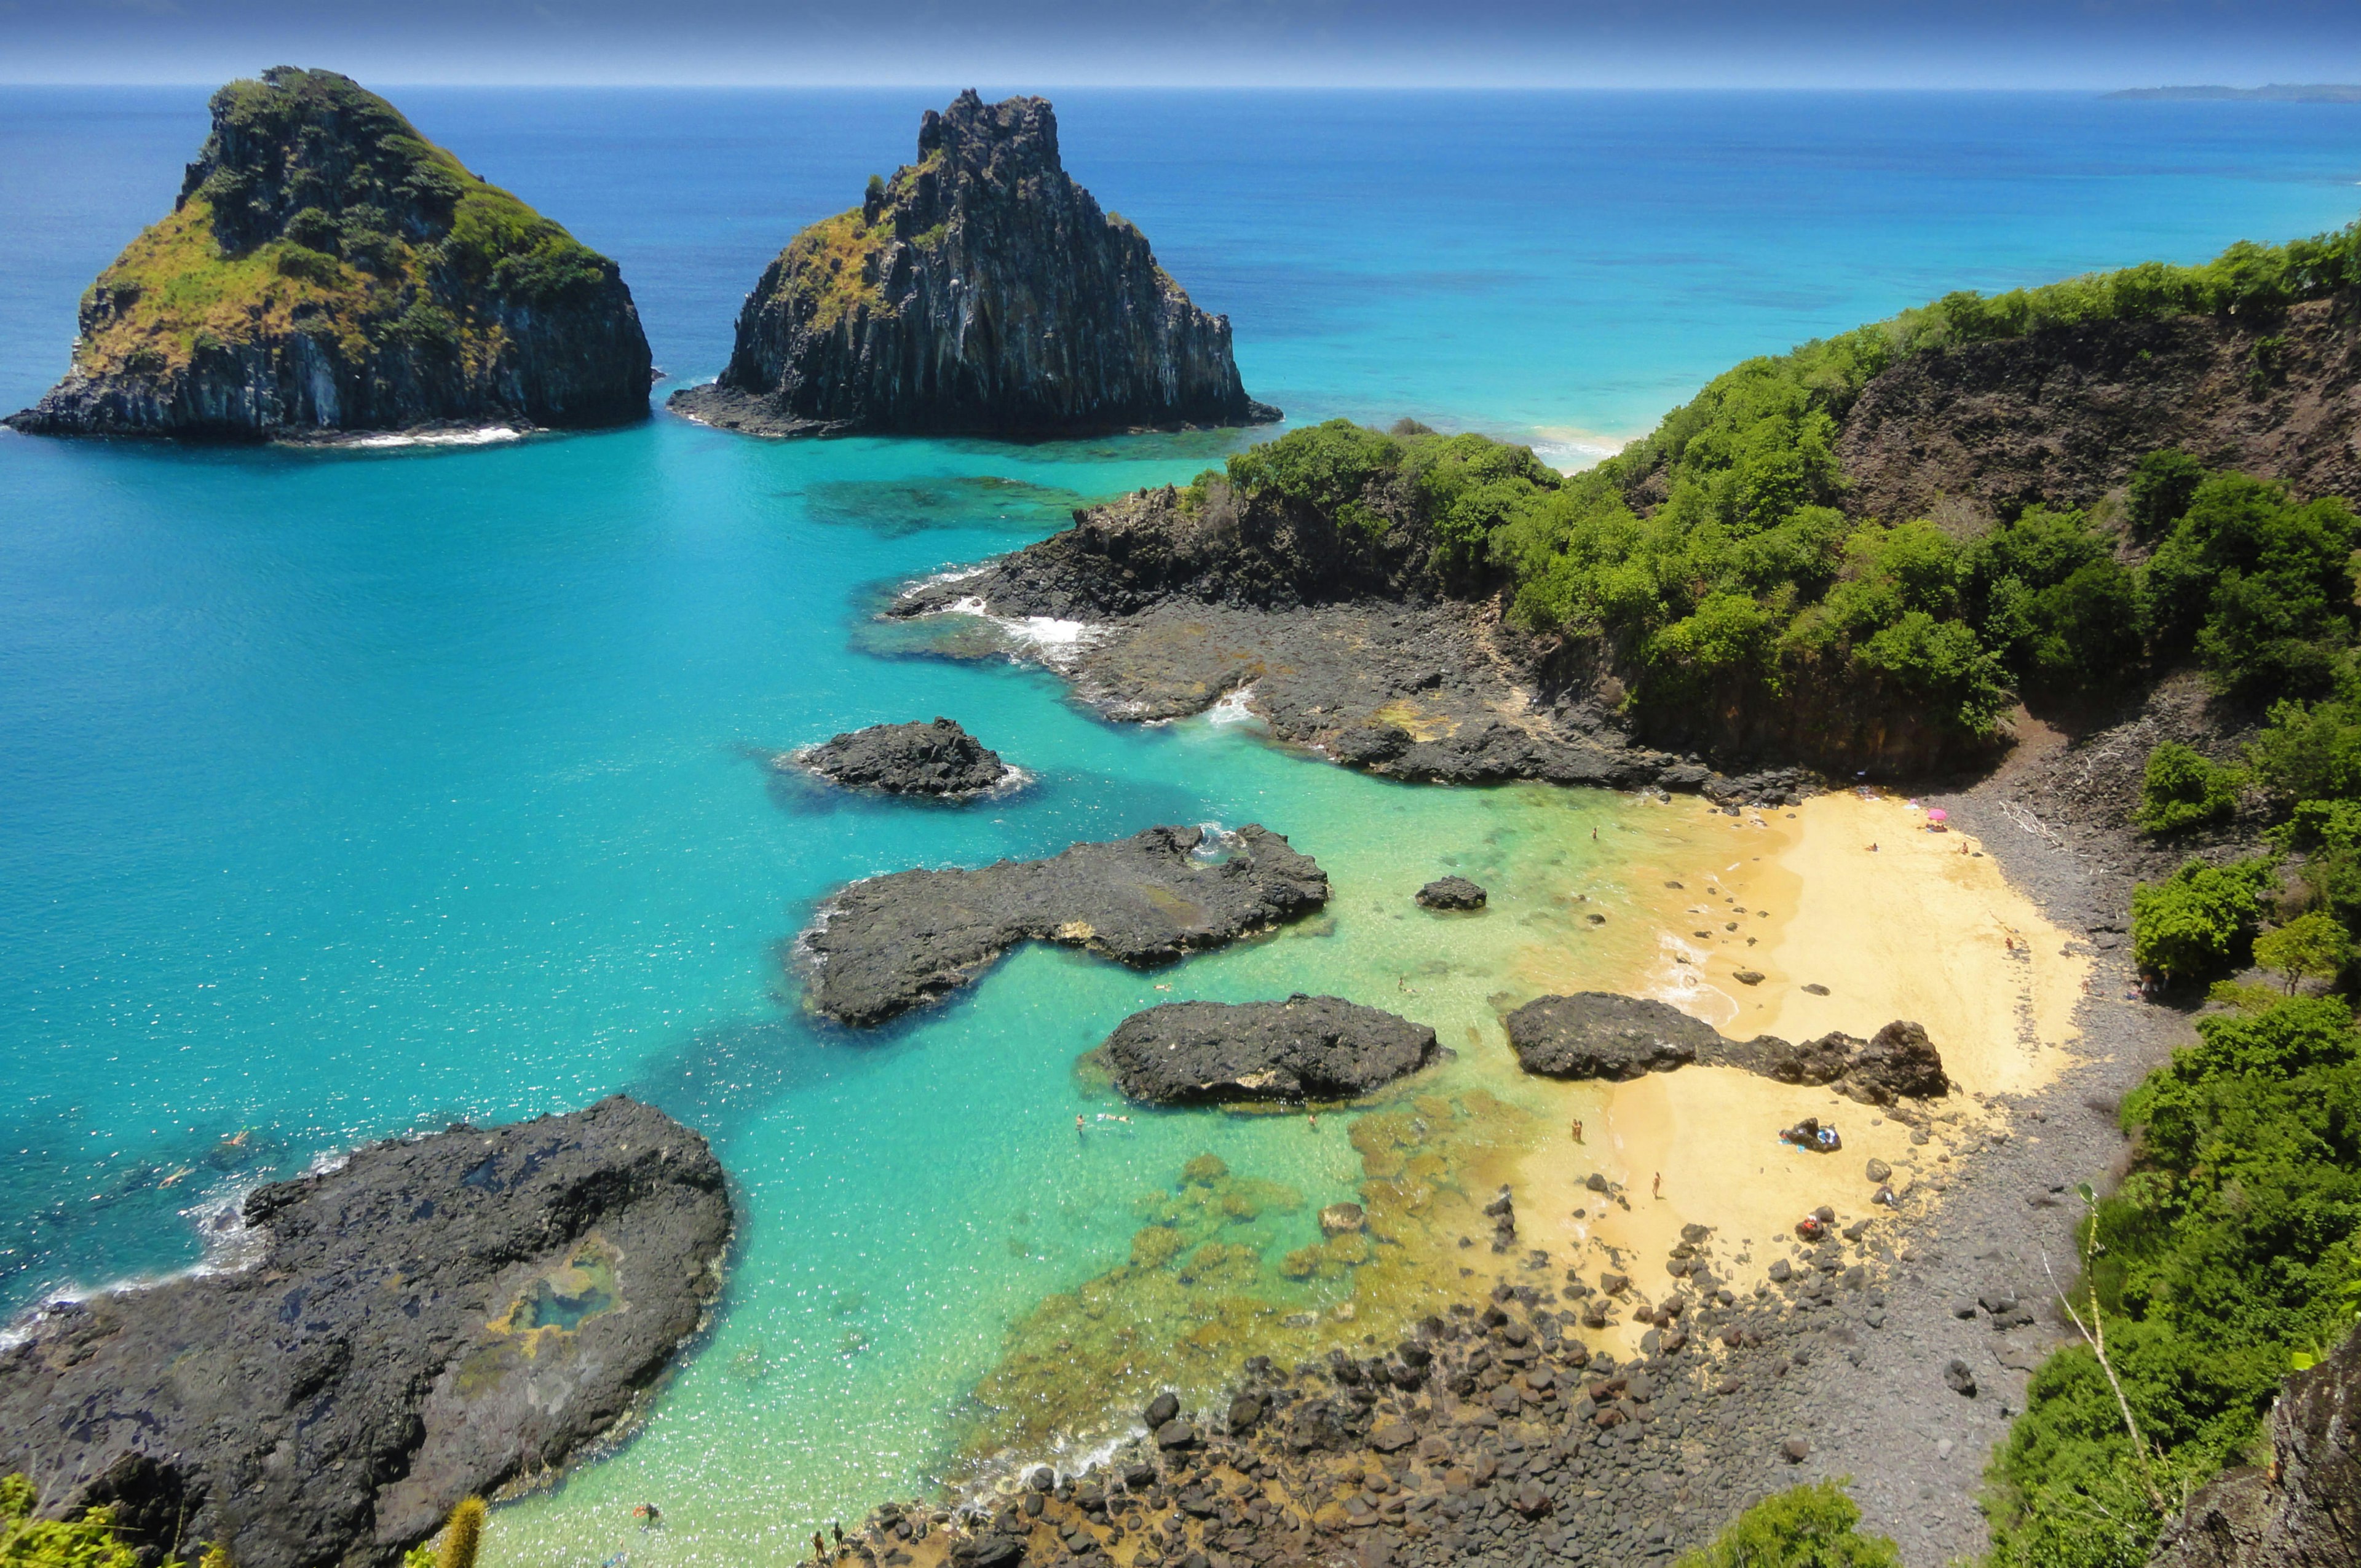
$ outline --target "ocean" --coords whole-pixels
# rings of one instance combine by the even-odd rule
[[[731,1172],[742,1230],[717,1325],[630,1444],[494,1519],[496,1562],[605,1562],[642,1499],[669,1520],[629,1547],[645,1563],[792,1562],[816,1525],[972,1469],[1003,1443],[1099,1426],[978,1398],[1013,1350],[1038,1356],[1081,1286],[1120,1271],[1138,1227],[1205,1153],[1259,1194],[1222,1234],[1268,1263],[1257,1288],[1269,1313],[1332,1313],[1354,1287],[1279,1268],[1365,1170],[1353,1116],[1133,1115],[1075,1062],[1128,1012],[1156,1001],[1332,991],[1438,1025],[1473,1148],[1513,1135],[1514,1104],[1485,1109],[1501,997],[1650,962],[1636,938],[1583,947],[1565,897],[1631,902],[1671,828],[1601,792],[1426,789],[1355,776],[1269,744],[1251,723],[1104,724],[1036,667],[941,660],[872,620],[894,584],[1042,538],[1088,499],[1213,466],[1243,438],[1214,433],[1016,446],[962,441],[754,442],[658,416],[637,429],[463,447],[241,451],[0,437],[0,1293],[8,1308],[197,1262],[192,1220],[251,1185],[371,1137],[572,1109],[615,1091],[644,1096],[705,1132]],[[2071,94],[1058,93],[1054,93],[1070,171],[1142,229],[1199,303],[1231,315],[1246,388],[1298,422],[1402,417],[1522,440],[1568,467],[1641,431],[1721,367],[1965,287],[1993,289],[2344,225],[2361,181],[2361,107],[2104,101]],[[423,130],[620,262],[664,370],[692,379],[719,368],[741,295],[785,239],[912,154],[918,114],[950,93],[387,90]],[[1066,952],[1022,951],[948,1004],[867,1035],[818,1026],[801,1011],[786,947],[832,886],[897,867],[1031,856],[1161,823],[1257,821],[1288,834],[1332,872],[1336,904],[1304,927],[1146,976]],[[205,127],[200,91],[0,89],[0,401],[22,407],[63,371],[79,291],[171,198]],[[1015,797],[944,809],[829,796],[772,770],[770,756],[857,724],[952,715],[1038,779]],[[1449,871],[1494,886],[1485,920],[1439,926],[1407,908],[1412,888]],[[1142,1303],[1148,1341],[1210,1332],[1204,1300]]]

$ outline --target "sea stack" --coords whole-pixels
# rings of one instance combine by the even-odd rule
[[[165,435],[249,442],[450,425],[606,426],[645,418],[652,357],[631,295],[614,264],[423,138],[390,103],[335,72],[280,67],[223,87],[211,99],[212,126],[170,214],[138,236],[83,295],[71,372],[37,404],[5,422],[27,433]]]
[[[1144,235],[1126,219],[1107,212],[1061,168],[1052,105],[1034,96],[988,105],[969,90],[942,113],[927,112],[918,138],[918,161],[872,183],[863,204],[802,230],[763,273],[739,316],[733,356],[716,383],[675,393],[673,408],[707,423],[763,434],[951,433],[1027,438],[1147,428],[1234,425],[1278,420],[1279,412],[1247,397],[1234,361],[1228,319],[1201,311],[1157,261]]]

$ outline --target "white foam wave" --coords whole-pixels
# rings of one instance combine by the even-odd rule
[[[1249,705],[1253,690],[1252,682],[1226,693],[1205,712],[1207,723],[1217,726],[1253,722],[1258,720]]]
[[[489,426],[470,429],[425,431],[411,433],[386,433],[355,436],[333,444],[351,449],[371,450],[415,447],[462,447],[486,445],[521,440],[530,432],[511,426]]]
[[[990,622],[1016,645],[1021,655],[1032,658],[1060,673],[1069,673],[1083,652],[1110,635],[1113,629],[1087,622],[1044,616],[1015,617],[994,615],[981,598],[972,596],[958,599],[938,613],[967,614]]]
[[[1709,982],[1702,970],[1709,952],[1670,931],[1658,932],[1658,945],[1663,962],[1647,975],[1640,991],[1643,996],[1667,1003],[1719,1029],[1737,1019],[1741,1007],[1736,998]]]

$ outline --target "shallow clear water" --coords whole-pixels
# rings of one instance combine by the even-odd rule
[[[1035,1304],[1120,1266],[1151,1193],[1201,1152],[1302,1198],[1238,1223],[1273,1300],[1333,1307],[1337,1283],[1282,1279],[1274,1260],[1317,1239],[1312,1213],[1360,1179],[1351,1120],[1115,1113],[1073,1061],[1129,1010],[1157,1000],[1331,990],[1430,1020],[1462,1054],[1441,1081],[1472,1090],[1498,1062],[1497,1002],[1643,961],[1639,925],[1586,937],[1567,900],[1633,901],[1655,826],[1610,796],[1532,788],[1444,793],[1350,776],[1266,746],[1248,726],[1104,726],[1038,671],[897,655],[865,622],[884,587],[1038,538],[1080,499],[1195,473],[1230,437],[1152,437],[1024,448],[931,441],[764,444],[659,419],[631,431],[431,453],[193,452],[0,438],[0,1029],[12,1092],[0,1114],[0,1292],[8,1303],[192,1261],[188,1211],[360,1138],[642,1094],[706,1131],[734,1176],[745,1223],[718,1329],[627,1452],[504,1516],[492,1539],[501,1561],[604,1559],[632,1501],[657,1500],[670,1523],[631,1551],[649,1563],[788,1560],[816,1521],[918,1486],[995,1428],[968,1398]],[[1106,204],[1137,220],[1200,302],[1232,313],[1248,388],[1304,420],[1341,413],[1533,434],[1572,462],[1584,432],[1630,432],[1734,358],[1882,314],[1961,283],[1993,287],[2345,222],[2361,170],[2361,111],[2299,105],[2112,104],[2063,96],[1066,94],[1059,98],[1068,163]],[[620,260],[667,368],[709,375],[743,290],[785,236],[907,154],[926,93],[419,93],[399,94],[423,128]],[[868,1036],[815,1028],[799,1012],[782,947],[838,882],[901,866],[1033,855],[1162,822],[1263,821],[1322,859],[1339,888],[1331,915],[1274,938],[1145,977],[1066,953],[1023,952],[950,1005]],[[0,401],[28,402],[62,367],[80,288],[170,197],[203,126],[198,93],[0,92]],[[833,799],[774,782],[761,757],[860,723],[950,713],[1040,777],[1024,795],[951,811]],[[1449,869],[1495,886],[1483,919],[1444,923],[1407,907],[1411,888]]]

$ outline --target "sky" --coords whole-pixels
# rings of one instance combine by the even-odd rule
[[[794,85],[936,84],[952,81],[1055,85],[2104,88],[2195,83],[2361,82],[2361,0],[0,0],[0,81],[17,82],[214,82],[278,63],[334,67],[372,82]]]

